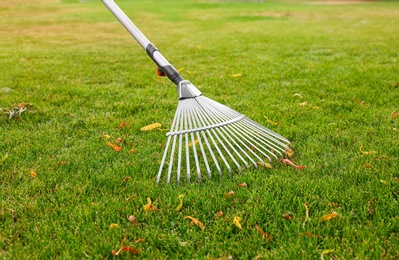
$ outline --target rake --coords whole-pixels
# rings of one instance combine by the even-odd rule
[[[171,65],[159,51],[146,37],[125,14],[113,0],[103,0],[104,3],[128,31],[145,50],[149,56],[158,66],[157,71],[159,76],[167,76],[177,87],[179,101],[170,131],[166,135],[167,141],[156,180],[157,184],[161,179],[162,173],[167,170],[166,181],[170,183],[172,176],[172,172],[177,172],[176,180],[179,184],[182,177],[182,172],[187,171],[186,179],[189,183],[192,174],[196,174],[200,181],[202,177],[200,173],[205,172],[210,179],[215,171],[220,177],[226,169],[231,176],[234,170],[241,171],[243,167],[248,168],[253,165],[256,169],[259,165],[268,165],[265,160],[271,162],[273,158],[278,159],[292,153],[289,140],[270,130],[241,114],[213,100],[206,97],[188,80],[184,80],[177,70]]]

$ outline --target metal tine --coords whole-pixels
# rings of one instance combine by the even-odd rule
[[[257,167],[257,163],[253,159],[242,147],[243,146],[249,150],[258,160],[263,161],[249,146],[242,141],[242,139],[247,140],[240,132],[238,126],[237,128],[237,124],[233,124],[226,127],[223,129],[229,132],[228,136],[230,136],[234,143],[247,158],[252,162],[255,167]],[[228,120],[231,119],[225,115],[227,114],[222,114],[222,112],[219,112],[219,114],[224,120]],[[240,145],[235,142],[234,138],[238,141],[239,141],[241,145]],[[245,162],[247,167],[249,167],[245,160],[244,162]]]
[[[235,146],[236,148],[237,147],[248,156],[242,148],[237,143],[231,135],[235,136],[231,133],[231,131],[229,135],[226,131],[230,126],[224,126],[226,127],[217,128],[216,130],[222,137],[227,143],[234,152],[244,163],[247,168],[249,167],[248,163],[236,149]],[[212,110],[208,108],[208,112],[212,114],[212,119],[213,117],[216,122],[215,118],[222,119],[222,120],[218,120],[219,122],[226,119],[224,115],[220,113],[220,111],[216,109]],[[236,162],[234,158],[232,158],[233,160],[236,164],[240,171],[241,171],[241,166]],[[230,143],[229,140],[227,140],[226,136],[234,143],[235,147]],[[229,154],[231,158],[233,156],[227,151]]]
[[[179,136],[179,143],[178,156],[177,173],[177,182],[179,185],[180,181],[181,170],[182,162],[182,148],[183,136],[181,133]],[[184,114],[182,118],[180,118],[180,128],[177,130],[182,130],[183,128],[184,116]],[[182,103],[182,106],[184,106],[184,100],[180,103]]]
[[[221,177],[222,173],[222,172],[219,164],[216,158],[212,148],[205,133],[205,131],[201,131],[201,134],[204,139],[205,143],[214,162],[218,172]],[[202,126],[202,123],[198,115],[199,105],[196,101],[192,108],[193,111],[196,111],[192,114],[195,116],[194,125],[197,129],[201,124]],[[206,155],[204,149],[203,152],[203,156],[208,173],[208,177],[211,178],[212,176],[211,172]],[[200,144],[202,148],[203,149],[202,143]],[[199,124],[197,127],[197,123]],[[197,133],[199,136],[198,132]]]
[[[194,157],[197,171],[198,179],[201,180],[201,172],[199,162],[199,158],[198,158],[196,146],[194,134],[193,132],[190,133],[191,137],[191,142],[193,150]],[[188,107],[187,111],[188,119],[188,125],[189,129],[193,129],[192,116],[189,115],[192,115],[191,111],[190,107],[191,108],[193,104],[192,100],[190,103],[191,103]],[[199,139],[197,139],[201,148],[201,141],[199,136],[198,133],[196,133],[198,138]]]
[[[190,183],[191,174],[190,173],[190,156],[189,141],[189,137],[188,133],[185,133],[185,141],[186,159],[187,179],[187,183]],[[184,129],[188,129],[188,123],[187,125],[188,115],[187,111],[186,106],[183,111],[184,125]],[[185,101],[187,101],[186,99]],[[186,103],[185,105],[187,105]],[[189,107],[188,105],[187,107]]]
[[[225,158],[219,147],[215,141],[212,135],[212,133],[216,136],[213,131],[213,129],[212,129],[205,131],[209,136],[217,151],[222,160],[225,164],[230,174],[231,174],[231,168],[229,164]],[[204,109],[202,105],[199,105],[198,107],[199,109],[197,110],[201,124],[204,125],[209,125],[209,121],[207,119],[206,113],[203,112]],[[222,176],[222,172],[220,170],[219,174],[221,178]],[[217,160],[215,157],[214,160],[215,164],[217,161]],[[198,97],[198,99],[200,98],[202,97]]]
[[[239,153],[235,150],[235,149],[220,130],[220,128],[214,128],[216,129],[212,129],[209,131],[216,132],[215,135],[215,136],[226,152],[230,157],[234,163],[235,163],[239,170],[240,171],[242,170],[240,165],[226,146],[226,144],[222,141],[224,140],[231,149],[237,154]],[[215,124],[221,121],[220,120],[216,120],[215,113],[208,107],[204,106],[204,109],[206,113],[208,116],[206,117],[210,120],[206,123]],[[223,140],[219,137],[220,135],[223,139]]]
[[[173,170],[174,159],[176,146],[177,138],[179,136],[175,135],[173,137],[173,141],[172,148],[171,152],[169,165],[167,179],[167,183],[170,183],[172,168]],[[181,113],[181,109],[180,109],[182,105],[180,102],[176,111],[176,119],[175,126],[174,130],[173,127],[171,128],[173,131],[177,131],[179,128]]]

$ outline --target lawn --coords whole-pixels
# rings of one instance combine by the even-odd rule
[[[399,259],[399,2],[375,2],[344,4],[324,4],[308,2],[174,0],[118,1],[121,7],[172,64],[206,96],[230,107],[289,139],[295,152],[290,160],[306,168],[298,170],[274,160],[271,168],[250,168],[242,172],[208,180],[166,184],[165,179],[156,185],[155,178],[178,101],[175,86],[165,78],[156,76],[156,67],[141,48],[100,1],[10,1],[0,4],[0,256],[5,259],[95,258],[192,259]],[[143,132],[140,128],[153,123],[162,123],[162,128]],[[118,152],[108,146],[108,142],[123,148]],[[19,115],[10,112],[21,108],[28,108]]]

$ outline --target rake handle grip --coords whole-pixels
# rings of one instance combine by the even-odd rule
[[[158,66],[159,70],[163,73],[168,76],[169,79],[177,85],[184,79],[181,76],[178,72],[166,59],[158,50],[138,28],[127,16],[113,0],[102,0],[107,7],[114,15],[133,37],[142,47],[147,53],[150,57]]]

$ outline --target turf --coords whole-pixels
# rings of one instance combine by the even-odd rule
[[[155,184],[154,179],[177,103],[175,87],[164,78],[156,77],[154,64],[100,1],[64,1],[33,1],[28,4],[15,0],[0,4],[0,113],[0,197],[0,256],[5,259],[94,258],[134,257],[148,259],[228,259],[271,259],[319,258],[397,259],[399,242],[399,99],[398,77],[399,6],[398,2],[374,2],[339,5],[300,2],[240,1],[120,1],[120,5],[177,69],[207,96],[244,114],[291,140],[295,153],[292,159],[307,168],[299,170],[274,161],[272,169],[249,169],[241,173],[188,184]],[[22,102],[31,109],[9,119],[8,111]],[[139,128],[155,122],[163,124],[161,130],[142,132]],[[107,141],[114,143],[118,137],[123,151],[117,152],[106,145]],[[206,228],[191,224],[186,215],[198,219]],[[158,210],[145,211],[148,197]],[[180,194],[184,194],[182,209],[176,210]],[[124,245],[132,250],[113,256]],[[232,223],[235,217],[241,218],[241,229]],[[132,215],[136,218],[132,223],[127,217]],[[231,190],[235,194],[225,198]]]

